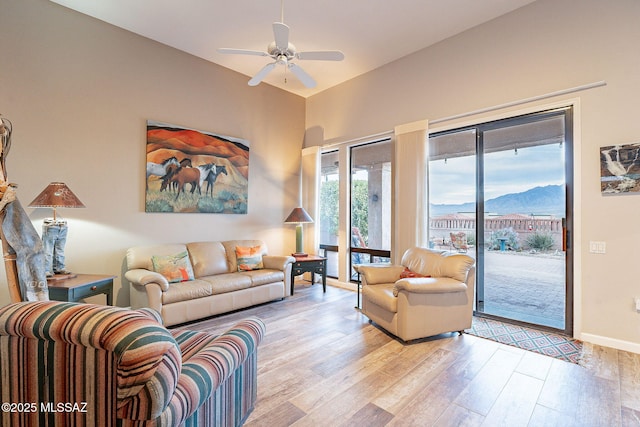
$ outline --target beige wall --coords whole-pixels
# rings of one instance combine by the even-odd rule
[[[128,306],[128,289],[120,286],[126,247],[141,244],[241,238],[260,238],[265,240],[273,253],[289,253],[295,250],[294,229],[281,223],[298,201],[298,171],[304,131],[305,100],[264,84],[250,89],[247,77],[43,0],[0,0],[0,112],[14,124],[13,145],[7,163],[9,180],[19,184],[18,195],[24,207],[51,181],[65,181],[86,205],[86,209],[60,209],[58,213],[68,220],[67,267],[76,272],[119,275],[116,281],[116,305]],[[247,139],[251,142],[248,208],[247,215],[183,214],[149,214],[144,212],[146,119],[153,119]],[[25,208],[39,231],[44,217],[51,216],[51,210]],[[8,303],[8,293],[4,284],[0,289],[0,304]],[[0,271],[0,279],[6,284],[4,271]]]
[[[584,339],[616,347],[640,351],[640,315],[634,311],[633,297],[640,297],[640,279],[635,268],[639,257],[640,227],[638,223],[639,195],[602,197],[599,187],[599,146],[640,142],[640,55],[638,55],[640,4],[637,0],[540,0],[521,9],[307,99],[306,125],[309,135],[324,135],[324,141],[307,137],[306,145],[336,142],[392,130],[395,125],[422,119],[433,120],[604,80],[607,86],[466,118],[456,123],[478,121],[534,107],[576,99],[579,107],[575,165],[577,230],[576,283],[577,331]],[[607,241],[607,254],[591,254],[588,250],[588,241]],[[455,121],[432,126],[431,130],[455,126]]]
[[[577,240],[581,245],[576,258],[577,324],[584,339],[640,351],[640,314],[634,313],[632,297],[640,295],[640,282],[634,269],[640,235],[637,218],[640,196],[603,197],[599,191],[599,146],[640,141],[640,57],[638,53],[640,3],[636,0],[543,0],[357,78],[306,100],[267,86],[247,87],[246,77],[43,0],[0,0],[0,112],[14,122],[13,146],[8,161],[9,179],[19,184],[19,196],[25,206],[51,181],[64,180],[85,203],[86,209],[59,211],[71,223],[66,263],[73,271],[122,275],[122,262],[127,246],[158,242],[255,237],[266,239],[273,253],[294,251],[294,231],[281,222],[297,201],[300,150],[306,127],[307,145],[345,140],[391,130],[396,125],[423,119],[432,120],[603,80],[607,86],[512,108],[516,110],[577,99],[580,125],[576,149],[576,189]],[[248,215],[144,214],[145,120],[154,119],[248,139],[252,143]],[[607,254],[597,255],[588,253],[588,241],[607,241]],[[51,211],[26,208],[37,229]],[[116,281],[116,304],[128,305],[128,291]],[[509,113],[505,109],[459,121],[465,123]],[[0,286],[0,305],[9,301],[5,286]],[[451,121],[432,128],[456,125]]]

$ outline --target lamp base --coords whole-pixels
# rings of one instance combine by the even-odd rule
[[[47,282],[53,282],[58,281],[65,280],[77,277],[77,274],[73,273],[66,273],[64,274],[56,274],[52,276],[47,277]]]
[[[297,258],[307,257],[309,255],[306,253],[298,252],[290,254],[294,257]]]

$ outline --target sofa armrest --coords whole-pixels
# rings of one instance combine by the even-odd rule
[[[362,265],[358,267],[358,271],[360,274],[363,281],[363,285],[374,285],[379,284],[394,283],[400,278],[400,274],[404,271],[404,267],[400,265],[386,265],[383,264],[379,265],[368,265],[366,266]]]
[[[432,294],[439,293],[464,292],[467,290],[467,285],[464,283],[454,279],[444,277],[442,278],[419,277],[415,278],[407,278],[401,279],[395,282],[393,292],[396,297],[400,291],[406,291],[412,293]]]
[[[251,317],[238,323],[231,329],[217,337],[183,363],[177,386],[176,391],[169,405],[157,421],[156,425],[180,425],[194,413],[211,395],[226,380],[251,357],[255,356],[258,346],[264,337],[265,331],[265,325],[261,320],[255,317]],[[247,388],[250,380],[246,377]]]
[[[167,291],[169,288],[169,284],[166,278],[162,275],[156,272],[151,271],[146,269],[132,269],[125,272],[125,278],[133,284],[141,286],[145,286],[150,283],[154,283],[158,284],[163,291]]]
[[[274,269],[278,270],[285,271],[288,265],[295,262],[295,258],[291,256],[266,255],[265,255],[264,254],[263,258],[263,264],[265,268],[270,269]]]

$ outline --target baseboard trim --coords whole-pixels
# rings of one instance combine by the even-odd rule
[[[330,285],[355,292],[357,290],[356,285],[355,283],[350,283],[352,282],[346,283],[342,282],[336,279],[331,278],[327,278],[327,284]]]
[[[582,333],[578,339],[585,342],[598,345],[612,348],[629,352],[636,353],[640,354],[640,343],[636,343],[592,334]]]

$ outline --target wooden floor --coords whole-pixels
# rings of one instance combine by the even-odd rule
[[[329,286],[325,295],[320,285],[297,283],[294,297],[212,319],[187,327],[222,332],[240,319],[254,315],[265,321],[268,332],[259,350],[258,402],[246,426],[443,426],[640,426],[640,355],[586,344],[584,363],[580,366],[465,334],[461,336],[451,334],[407,345],[386,334],[355,309],[356,293]]]

